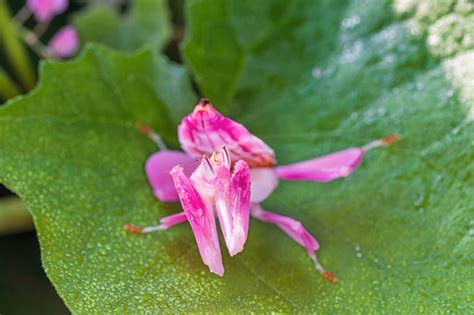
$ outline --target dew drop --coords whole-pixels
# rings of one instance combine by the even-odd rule
[[[321,78],[322,74],[323,73],[321,68],[317,67],[315,67],[314,69],[313,67],[312,74],[313,78],[317,79]]]
[[[359,16],[355,15],[344,19],[342,22],[342,27],[345,29],[350,29],[356,27],[361,22],[361,18]]]
[[[421,82],[417,82],[416,84],[416,88],[419,92],[420,91],[424,90],[424,84]]]
[[[354,248],[356,253],[356,257],[360,259],[361,257],[362,259],[363,255],[361,251],[361,248],[359,244],[355,244],[355,247]]]
[[[428,201],[428,197],[424,191],[420,191],[419,193],[418,191],[418,195],[414,203],[414,207],[420,211],[421,212],[423,212],[425,207],[427,206]]]

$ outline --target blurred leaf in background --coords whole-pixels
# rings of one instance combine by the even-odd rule
[[[70,310],[75,313],[213,312],[218,311],[357,313],[472,313],[472,269],[474,246],[472,234],[474,105],[472,79],[474,72],[474,53],[468,44],[459,44],[473,36],[474,29],[460,27],[462,35],[449,31],[474,14],[469,2],[424,0],[284,1],[224,1],[196,0],[185,3],[189,28],[182,52],[203,94],[275,148],[279,162],[283,164],[323,154],[396,132],[402,133],[402,141],[391,149],[370,152],[361,168],[349,178],[322,185],[311,183],[283,183],[263,205],[268,209],[298,218],[321,242],[320,260],[342,279],[337,285],[323,281],[302,249],[275,227],[252,221],[245,251],[234,258],[224,257],[226,273],[222,279],[209,273],[201,261],[190,229],[186,224],[165,232],[141,236],[127,234],[121,229],[122,223],[153,224],[162,216],[179,211],[179,205],[155,201],[142,168],[146,159],[157,148],[135,130],[136,121],[144,120],[158,130],[172,146],[176,146],[176,107],[182,112],[196,100],[184,72],[149,50],[128,56],[93,45],[79,58],[69,63],[45,62],[39,88],[29,96],[13,101],[0,110],[0,179],[21,196],[31,210],[38,230],[46,272]],[[456,16],[454,23],[446,23],[446,16]],[[441,34],[435,25],[449,25]]]
[[[120,13],[115,6],[104,4],[96,4],[91,1],[89,6],[75,14],[73,21],[78,30],[82,43],[93,42],[99,42],[124,51],[133,51],[147,45],[160,50],[169,41],[172,31],[170,14],[166,0],[137,0],[131,2],[128,12],[124,14]]]

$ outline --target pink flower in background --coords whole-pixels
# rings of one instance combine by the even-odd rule
[[[64,12],[68,6],[69,2],[68,0],[27,0],[27,6],[31,12],[32,11],[35,18],[38,22],[45,22],[51,20],[55,16],[60,14]]]
[[[317,259],[315,253],[319,248],[318,242],[297,220],[264,210],[260,205],[273,191],[281,180],[326,182],[350,175],[360,164],[365,153],[374,148],[395,143],[400,136],[395,135],[371,142],[363,147],[350,148],[324,156],[284,166],[275,166],[276,162],[273,150],[260,139],[253,135],[242,125],[220,114],[206,99],[202,99],[191,114],[184,118],[178,128],[178,138],[185,153],[166,149],[159,135],[144,125],[140,126],[141,131],[157,143],[161,150],[150,157],[146,164],[146,172],[156,197],[162,201],[181,201],[185,213],[171,215],[161,220],[159,225],[141,228],[130,224],[123,226],[129,231],[135,233],[145,233],[166,229],[174,225],[188,220],[193,230],[202,259],[212,272],[222,276],[224,271],[215,225],[214,213],[217,214],[227,247],[231,256],[242,251],[247,237],[249,216],[268,223],[274,224],[299,244],[305,248],[316,268],[326,279],[334,282],[338,279],[330,272],[324,269]]]
[[[57,58],[66,58],[71,56],[75,54],[78,49],[79,45],[79,41],[78,36],[76,30],[73,26],[69,25],[61,28],[50,40],[48,44],[48,51],[52,57]]]

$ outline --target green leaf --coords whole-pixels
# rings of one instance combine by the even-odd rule
[[[321,58],[327,57],[333,50],[337,39],[333,33],[338,29],[345,6],[341,1],[310,1],[306,3],[302,1],[255,1],[216,1],[212,3],[204,1],[187,1],[188,34],[182,48],[185,58],[193,71],[204,95],[219,107],[226,108],[233,104],[239,89],[246,89],[246,94],[251,95],[257,90],[264,90],[270,95],[297,85],[309,61],[312,68]],[[297,33],[292,31],[298,27]]]
[[[353,145],[362,145],[372,139],[393,133],[402,133],[402,141],[391,149],[370,152],[360,170],[347,179],[322,185],[313,183],[283,183],[263,207],[300,219],[318,238],[321,244],[320,259],[343,280],[334,287],[318,279],[303,251],[276,228],[260,223],[252,224],[247,249],[240,258],[256,274],[240,282],[246,293],[238,296],[245,301],[261,301],[273,294],[278,302],[259,310],[328,313],[404,313],[423,312],[427,313],[472,312],[472,270],[473,254],[472,225],[474,194],[473,176],[474,104],[473,83],[468,78],[474,77],[474,53],[468,45],[461,45],[457,38],[474,38],[474,28],[465,28],[463,22],[473,16],[443,10],[441,1],[409,1],[415,4],[401,19],[398,9],[405,1],[273,1],[263,2],[222,1],[208,10],[215,1],[198,0],[188,2],[189,31],[183,49],[186,60],[194,71],[201,90],[221,107],[227,108],[255,133],[275,148],[279,162],[285,164],[327,153]],[[427,26],[421,17],[423,12],[440,12]],[[436,27],[445,25],[446,16],[458,17],[447,31]],[[250,286],[261,289],[257,297],[248,292]],[[233,310],[246,310],[246,304],[240,304]],[[248,285],[252,277],[258,279],[257,284]],[[439,53],[439,48],[454,53]],[[441,61],[436,58],[454,56]]]
[[[119,47],[119,35],[118,31],[121,21],[119,13],[112,7],[105,5],[94,5],[86,8],[75,15],[73,19],[73,23],[76,27],[81,41],[82,43],[91,42],[98,42],[113,47]],[[136,47],[131,47],[132,49]]]
[[[121,227],[122,223],[155,224],[162,216],[178,211],[180,205],[159,203],[154,199],[142,168],[147,156],[157,148],[134,130],[137,121],[146,120],[170,142],[175,141],[177,115],[171,119],[172,105],[179,105],[182,111],[195,101],[182,75],[178,84],[165,79],[170,66],[147,51],[129,57],[94,47],[73,62],[44,64],[41,86],[29,96],[15,100],[0,110],[0,180],[21,196],[32,212],[39,235],[46,272],[72,313],[238,312],[345,313],[472,313],[472,273],[473,251],[472,228],[474,134],[472,80],[464,79],[474,74],[474,55],[470,48],[460,48],[446,59],[426,44],[427,31],[420,11],[436,1],[410,1],[415,4],[403,11],[402,1],[324,1],[200,1],[186,2],[189,31],[183,50],[202,91],[274,148],[281,165],[370,141],[395,132],[403,134],[400,144],[368,153],[360,169],[349,178],[326,184],[283,182],[263,207],[299,219],[320,241],[319,259],[342,280],[336,284],[328,283],[317,273],[303,249],[275,227],[252,220],[245,251],[233,258],[224,257],[226,273],[223,278],[210,274],[200,259],[190,228],[185,224],[164,232],[140,236],[126,234]],[[436,23],[449,13],[435,7],[429,12],[443,12],[429,23]]]
[[[97,42],[126,51],[133,51],[147,45],[161,49],[167,42],[171,35],[170,14],[165,0],[137,0],[132,3],[128,13],[123,16],[120,15],[117,9],[113,6],[102,4],[88,6],[74,17],[74,23],[78,30],[79,36],[82,43],[93,42]]]

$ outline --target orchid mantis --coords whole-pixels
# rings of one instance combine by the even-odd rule
[[[399,136],[395,135],[371,142],[363,147],[350,148],[327,155],[289,165],[277,166],[274,151],[260,139],[253,135],[242,125],[220,114],[206,99],[202,99],[197,105],[192,113],[184,118],[178,128],[178,136],[183,152],[168,150],[158,134],[143,124],[139,129],[159,146],[160,151],[152,155],[147,161],[145,169],[155,195],[159,200],[169,202],[180,201],[184,211],[161,219],[158,226],[140,227],[130,224],[123,226],[132,233],[145,233],[167,229],[177,224],[188,221],[191,225],[202,260],[209,267],[210,271],[221,276],[224,272],[216,225],[216,216],[219,222],[229,254],[233,256],[242,251],[247,240],[249,217],[268,223],[274,224],[300,245],[305,248],[316,269],[328,280],[334,282],[338,279],[320,264],[315,253],[320,248],[317,240],[295,219],[262,209],[260,203],[270,196],[280,180],[328,182],[351,174],[360,164],[365,153],[374,148],[392,144],[398,140]],[[196,158],[200,158],[200,162],[196,163]]]

